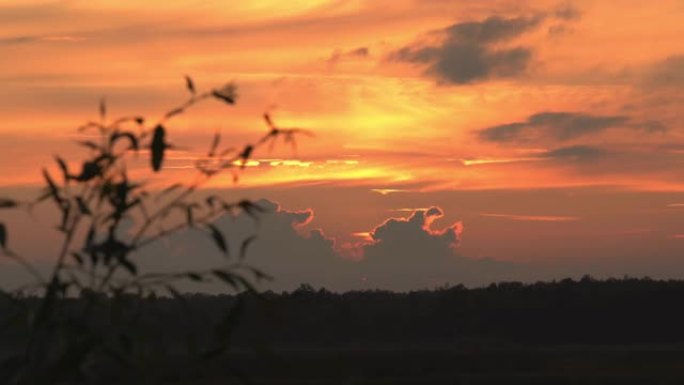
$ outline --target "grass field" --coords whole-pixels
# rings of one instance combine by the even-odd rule
[[[523,348],[494,348],[481,349],[474,347],[460,349],[434,348],[322,349],[310,350],[283,349],[257,356],[245,353],[234,355],[233,364],[244,370],[246,376],[255,384],[271,385],[336,384],[425,384],[458,384],[478,385],[501,384],[653,384],[684,384],[684,346],[650,346],[598,347],[567,346],[563,347]]]

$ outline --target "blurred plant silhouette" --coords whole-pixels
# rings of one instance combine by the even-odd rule
[[[191,78],[186,76],[186,87],[190,95],[187,101],[172,109],[151,125],[143,116],[109,117],[106,103],[102,100],[99,107],[99,121],[91,121],[78,128],[79,132],[94,133],[97,140],[78,141],[88,153],[79,170],[73,170],[65,159],[56,155],[55,160],[61,175],[55,177],[45,167],[42,171],[45,185],[37,199],[28,202],[0,197],[0,209],[31,209],[39,203],[52,204],[59,212],[58,230],[61,234],[61,246],[52,269],[46,277],[25,257],[12,250],[8,241],[10,234],[5,223],[0,223],[0,254],[19,263],[35,280],[32,284],[10,292],[2,292],[2,300],[14,303],[15,314],[10,317],[18,346],[10,354],[0,355],[0,383],[14,385],[100,383],[165,383],[183,378],[183,371],[199,371],[204,362],[220,356],[228,350],[231,331],[241,309],[239,296],[227,306],[226,313],[212,324],[216,331],[211,341],[195,341],[189,329],[182,370],[159,364],[173,356],[161,338],[153,338],[154,325],[141,305],[163,293],[174,297],[181,305],[186,300],[176,287],[181,282],[222,282],[235,292],[255,292],[254,283],[270,277],[266,274],[246,264],[244,258],[253,235],[244,240],[239,248],[239,256],[231,256],[226,235],[212,223],[218,216],[244,213],[256,219],[265,210],[249,200],[230,201],[219,195],[201,196],[198,191],[204,183],[220,174],[227,173],[236,181],[257,148],[267,145],[271,147],[279,138],[294,146],[296,135],[312,135],[306,130],[278,128],[266,112],[263,117],[268,127],[267,133],[253,143],[238,147],[222,147],[220,134],[216,133],[206,154],[194,163],[197,179],[189,184],[177,183],[160,187],[150,187],[147,180],[132,180],[127,165],[131,157],[149,156],[151,173],[162,173],[167,151],[175,147],[168,140],[167,125],[171,119],[201,102],[212,99],[233,106],[236,101],[236,86],[232,83],[200,93]],[[204,230],[226,258],[216,268],[196,271],[164,272],[140,272],[134,254],[147,245],[189,228]]]

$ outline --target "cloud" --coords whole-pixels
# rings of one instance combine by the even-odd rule
[[[581,161],[594,160],[606,154],[605,150],[597,147],[585,145],[576,145],[574,146],[560,147],[542,153],[538,155],[541,158],[565,160],[570,159]]]
[[[553,11],[553,15],[557,18],[561,20],[570,21],[578,20],[582,17],[582,13],[575,5],[570,2],[566,2],[568,3],[563,4],[558,7]]]
[[[460,222],[455,223],[448,227],[441,230],[436,230],[432,228],[433,222],[444,215],[441,209],[437,207],[432,207],[428,209],[419,209],[414,211],[409,218],[398,218],[389,219],[369,233],[373,241],[372,243],[363,247],[366,251],[365,256],[369,251],[372,255],[374,249],[385,247],[392,247],[397,246],[402,247],[409,244],[413,247],[423,247],[440,251],[453,251],[453,248],[457,246],[462,226]]]
[[[608,129],[628,125],[629,117],[620,115],[608,116],[599,116],[581,113],[569,112],[542,112],[530,116],[526,121],[510,123],[489,127],[478,131],[479,138],[485,141],[502,143],[509,142],[531,142],[540,140],[565,141],[604,131]]]
[[[533,17],[503,18],[496,16],[484,20],[456,23],[435,33],[442,36],[441,42],[430,44],[417,44],[406,46],[390,55],[390,60],[423,64],[427,65],[426,74],[436,77],[439,81],[450,84],[467,84],[494,78],[514,77],[526,72],[532,57],[532,50],[527,47],[500,48],[500,44],[516,38],[538,26],[542,19],[541,17]]]
[[[327,60],[330,63],[336,63],[341,60],[354,59],[362,59],[366,58],[370,56],[370,49],[367,47],[358,47],[358,48],[346,51],[339,50],[335,50]]]
[[[358,264],[359,271],[370,287],[388,288],[398,290],[408,290],[435,286],[447,283],[460,283],[464,278],[463,264],[468,259],[457,255],[456,248],[460,240],[463,227],[461,222],[456,222],[442,228],[436,228],[435,221],[443,217],[444,213],[440,207],[431,207],[427,209],[416,209],[406,218],[390,218],[369,232],[370,240],[358,245],[362,259]]]
[[[342,270],[350,268],[350,264],[335,253],[334,239],[327,237],[321,229],[306,230],[302,229],[314,219],[313,210],[285,210],[273,201],[263,199],[255,202],[266,211],[256,221],[243,213],[234,217],[227,215],[217,219],[214,224],[225,235],[230,252],[228,259],[219,251],[207,233],[199,229],[189,229],[141,251],[137,259],[143,263],[142,269],[153,270],[166,269],[170,271],[211,268],[226,262],[234,262],[238,256],[242,242],[250,236],[257,235],[247,250],[246,263],[274,276],[275,280],[264,287],[279,290],[291,290],[304,282],[319,286],[342,288],[340,280],[349,278]],[[211,289],[220,289],[220,285]]]
[[[273,201],[262,200],[257,203],[269,211],[256,222],[244,215],[221,217],[214,223],[226,236],[232,254],[227,262],[235,261],[242,240],[253,234],[258,236],[248,249],[246,263],[274,276],[274,281],[262,284],[261,289],[292,290],[304,283],[337,291],[367,289],[409,290],[435,287],[446,284],[484,285],[497,280],[520,278],[521,265],[485,259],[472,259],[456,254],[463,227],[460,221],[441,227],[435,225],[445,214],[439,207],[413,210],[407,217],[387,219],[370,231],[357,234],[358,243],[342,243],[328,236],[321,229],[305,230],[314,218],[313,210],[285,210]],[[226,257],[220,253],[208,234],[198,229],[189,229],[142,251],[134,259],[139,262],[141,271],[165,269],[172,271],[211,268],[226,262]],[[218,284],[209,288],[190,284],[181,289],[192,291],[197,290],[221,291],[223,287]]]
[[[675,55],[669,57],[662,61],[652,66],[649,70],[649,74],[647,77],[647,84],[655,86],[678,86],[676,87],[684,86],[684,55]]]
[[[480,216],[486,217],[508,219],[508,220],[519,221],[544,222],[571,222],[580,220],[580,217],[566,216],[550,216],[528,215],[499,214],[495,213],[480,213]]]

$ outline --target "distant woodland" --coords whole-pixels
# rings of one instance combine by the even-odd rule
[[[160,297],[139,298],[131,296],[125,308],[131,317],[147,319],[148,331],[167,343],[184,341],[188,335],[200,339],[209,338],[207,326],[218,320],[227,308],[239,305],[241,310],[232,333],[232,345],[242,348],[258,346],[279,347],[324,347],[433,346],[588,345],[671,344],[684,343],[684,281],[659,281],[648,279],[613,279],[601,281],[586,277],[578,281],[568,279],[556,282],[528,284],[513,282],[493,284],[487,287],[470,289],[461,286],[447,287],[436,290],[401,293],[382,291],[366,291],[334,293],[304,284],[294,292],[228,295],[185,294],[182,298]],[[11,328],[12,316],[19,308],[29,306],[38,300],[30,297],[19,301],[0,300],[0,314],[4,345],[21,338],[21,334]],[[79,299],[72,299],[74,315],[78,315]],[[102,322],[111,317],[103,311]]]

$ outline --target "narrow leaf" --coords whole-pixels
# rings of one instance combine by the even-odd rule
[[[87,215],[91,215],[92,213],[85,201],[80,196],[76,198],[77,204],[81,213]]]
[[[48,186],[47,187],[48,192],[55,202],[61,205],[62,201],[62,199],[59,195],[58,191],[59,191],[57,186],[46,169],[43,169],[42,172],[45,180]]]
[[[187,278],[195,282],[201,282],[204,280],[202,276],[199,274],[190,272],[186,274]]]
[[[176,115],[182,114],[185,110],[184,108],[180,107],[178,108],[176,108],[166,113],[165,116],[166,119],[170,118]]]
[[[0,248],[1,248],[6,251],[7,249],[7,229],[4,223],[0,223]]]
[[[165,128],[161,125],[157,125],[154,130],[153,134],[153,138],[150,147],[152,155],[151,159],[152,167],[155,172],[158,172],[161,168],[164,157],[164,153],[167,146],[165,139]]]
[[[129,132],[116,132],[111,135],[110,140],[110,145],[113,146],[116,142],[117,141],[122,138],[126,138],[130,142],[130,146],[129,149],[131,149],[135,151],[138,151],[139,147],[137,138],[136,137],[133,133]]]
[[[63,178],[65,182],[69,180],[70,176],[66,162],[60,157],[55,155],[55,159],[61,170],[63,174]]]
[[[221,100],[229,104],[235,104],[235,96],[227,94],[222,93],[218,91],[214,91],[210,94],[213,96],[217,99]]]
[[[194,83],[191,77],[185,74],[186,86],[189,92],[193,95],[197,94],[196,93],[196,90],[194,84]]]
[[[228,255],[229,253],[228,246],[224,236],[219,229],[215,226],[211,224],[207,224],[208,229],[210,230],[210,234],[217,246],[224,254]]]
[[[156,197],[155,196],[155,201],[159,201],[161,199],[166,195],[178,189],[179,188],[183,187],[183,185],[179,183],[176,183],[172,185],[167,187],[158,193]]]
[[[19,203],[11,199],[5,198],[0,198],[0,209],[11,208],[17,207]]]
[[[214,156],[221,139],[220,132],[217,131],[214,136],[208,155],[209,157],[213,157]]]
[[[251,155],[254,149],[255,148],[251,145],[246,145],[240,155],[241,163],[241,168],[245,169],[243,168],[246,166],[247,162]]]
[[[133,275],[137,275],[137,266],[132,262],[128,259],[124,257],[122,257],[118,260],[122,267],[123,267]]]
[[[186,222],[189,227],[194,227],[194,223],[193,206],[189,205],[186,208]]]
[[[72,252],[71,255],[77,263],[79,266],[83,265],[84,261],[83,257],[78,253],[76,252]]]
[[[270,129],[271,128],[275,128],[275,126],[269,114],[268,113],[264,113],[263,117]]]
[[[243,240],[240,249],[240,258],[243,259],[245,258],[248,247],[255,241],[257,237],[256,235],[253,235]]]
[[[97,150],[99,149],[99,145],[98,145],[94,142],[89,140],[86,140],[82,141],[77,141],[76,143],[82,146],[89,148],[93,150]]]
[[[181,300],[185,301],[185,298],[182,293],[179,292],[176,288],[171,285],[165,285],[166,290],[175,298]]]
[[[100,101],[99,107],[100,117],[103,121],[106,117],[107,110],[106,107],[106,102],[104,98],[103,97]]]
[[[101,166],[97,162],[93,161],[87,161],[89,162],[84,162],[82,166],[82,170],[80,175],[76,177],[76,181],[77,180],[81,182],[86,182],[91,180],[101,174],[102,170]]]
[[[235,290],[239,290],[239,286],[237,280],[235,279],[235,275],[222,270],[212,270],[212,274],[219,279],[230,286]]]

